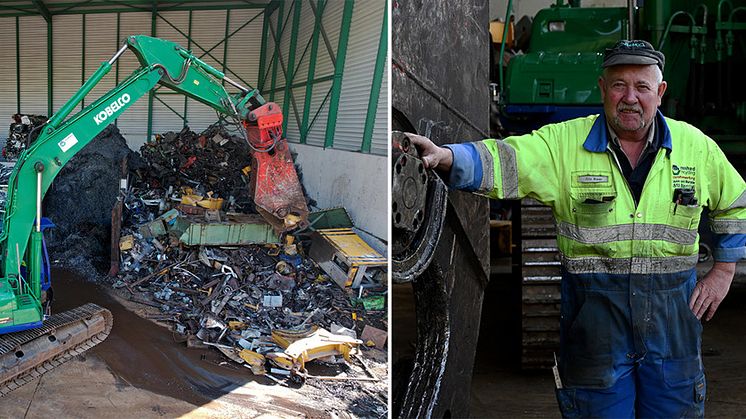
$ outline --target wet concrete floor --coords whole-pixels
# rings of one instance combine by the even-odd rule
[[[706,417],[714,418],[746,417],[746,401],[744,397],[746,385],[746,311],[746,278],[737,278],[728,295],[711,321],[704,323],[703,340],[703,359],[707,380]],[[486,351],[478,351],[472,382],[470,413],[471,417],[502,417],[506,418],[529,417],[560,417],[554,394],[554,382],[550,371],[524,372],[514,363],[507,362]]]
[[[53,306],[56,313],[91,302],[111,310],[114,318],[114,325],[111,333],[105,341],[78,357],[60,366],[36,380],[0,399],[0,417],[48,417],[52,414],[60,414],[64,417],[178,417],[184,415],[191,417],[259,417],[266,415],[273,417],[327,417],[323,405],[318,408],[303,402],[305,389],[292,389],[280,386],[265,378],[253,376],[248,369],[228,362],[214,349],[194,350],[175,342],[169,330],[141,317],[111,296],[103,286],[86,282],[67,271],[53,270],[55,300]]]
[[[199,350],[187,349],[183,343],[176,343],[167,329],[141,317],[123,306],[98,285],[75,279],[75,274],[64,271],[56,271],[54,287],[55,297],[53,309],[59,312],[91,302],[111,310],[114,318],[114,325],[111,333],[105,341],[90,350],[102,359],[117,378],[133,386],[186,401],[193,404],[202,404],[227,393],[255,379],[248,370],[238,366],[230,368],[216,365],[222,360],[216,350]],[[257,378],[263,382],[269,379]]]
[[[500,417],[507,418],[530,417],[552,418],[560,416],[554,393],[554,382],[550,371],[521,371],[520,366],[520,347],[517,352],[512,349],[510,342],[520,342],[520,336],[516,336],[507,317],[500,317],[489,322],[495,329],[480,331],[491,336],[480,336],[472,380],[470,410],[470,417]],[[736,277],[729,293],[712,320],[704,323],[703,346],[704,362],[707,381],[706,417],[746,417],[746,335],[746,263],[740,263]],[[413,357],[415,352],[416,332],[415,310],[411,285],[392,285],[392,356],[394,384],[406,384],[407,377],[399,374],[397,361]],[[702,274],[709,270],[709,265],[702,266]],[[505,303],[502,301],[491,301],[492,305]]]

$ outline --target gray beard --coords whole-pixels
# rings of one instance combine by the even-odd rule
[[[641,117],[640,125],[638,128],[632,129],[627,129],[622,126],[621,121],[619,116],[617,115],[613,120],[615,130],[622,131],[631,132],[635,132],[642,129],[646,127],[647,125],[643,117]]]

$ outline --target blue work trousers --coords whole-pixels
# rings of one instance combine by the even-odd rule
[[[556,392],[563,417],[656,418],[703,417],[706,385],[701,359],[701,323],[687,306],[696,282],[696,272],[690,271],[668,274],[627,275],[593,274],[572,275],[564,272],[562,283],[562,304],[560,326],[560,376],[564,387]]]

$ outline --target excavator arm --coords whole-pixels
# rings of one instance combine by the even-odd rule
[[[139,35],[128,37],[119,51],[99,68],[41,129],[39,136],[21,155],[10,178],[0,241],[2,276],[0,280],[0,334],[40,327],[44,318],[41,283],[42,267],[42,199],[61,169],[98,134],[132,105],[159,84],[196,100],[241,123],[253,152],[252,185],[256,207],[279,230],[286,230],[306,223],[307,208],[289,152],[281,131],[282,115],[277,105],[265,101],[257,90],[241,86],[176,43],[152,37]],[[128,48],[136,55],[141,66],[116,87],[74,115],[70,114],[111,69],[113,64]],[[222,82],[236,86],[240,92],[231,96],[225,89]],[[0,368],[6,373],[2,351],[0,347]],[[27,272],[22,272],[22,261],[27,266]],[[8,378],[0,375],[0,384]]]

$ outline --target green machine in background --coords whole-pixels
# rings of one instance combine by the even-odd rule
[[[602,106],[597,84],[604,49],[621,39],[646,39],[667,55],[664,78],[669,84],[661,109],[665,115],[691,123],[715,139],[727,155],[746,155],[746,80],[739,76],[746,68],[746,2],[726,0],[689,1],[685,0],[648,0],[638,5],[632,0],[627,7],[606,8],[581,7],[576,4],[565,5],[559,0],[557,4],[539,11],[534,18],[527,47],[522,53],[511,58],[504,73],[500,67],[500,94],[498,98],[502,126],[509,132],[525,132],[545,124],[599,112]]]
[[[732,163],[744,171],[746,161],[746,79],[742,75],[746,74],[746,0],[647,0],[636,4],[631,0],[627,7],[582,7],[577,3],[566,5],[559,0],[557,4],[539,11],[533,18],[528,42],[521,42],[522,50],[511,57],[506,68],[498,67],[497,115],[503,134],[525,133],[546,124],[598,113],[603,109],[597,81],[600,74],[604,49],[623,39],[646,39],[666,55],[664,78],[669,84],[661,108],[664,115],[691,123],[717,141]],[[514,263],[520,266],[521,348],[521,365],[526,369],[552,366],[559,343],[560,268],[552,210],[530,199],[524,199],[512,215],[515,245],[521,252],[514,255]],[[502,58],[510,29],[496,36]],[[704,260],[707,254],[707,235],[703,230],[701,254]],[[511,0],[507,15],[511,15]]]

